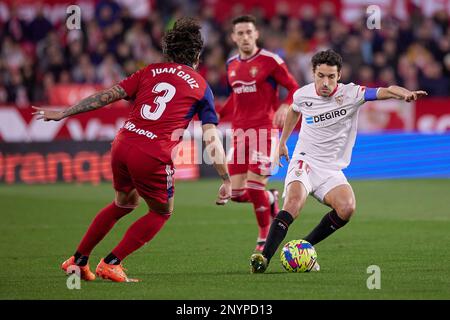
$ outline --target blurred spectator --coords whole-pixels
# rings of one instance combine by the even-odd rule
[[[449,80],[443,76],[442,71],[442,66],[436,62],[432,62],[428,64],[423,68],[423,73],[420,78],[419,84],[422,89],[423,90],[427,91],[429,95],[436,96],[448,96],[449,92]]]
[[[145,33],[142,24],[136,22],[133,26],[127,33],[125,36],[125,41],[130,47],[133,55],[135,59],[143,61],[144,57],[148,49],[152,47],[151,39],[148,34]]]
[[[399,31],[397,40],[397,44],[399,51],[399,53],[402,53],[406,51],[410,44],[414,41],[414,37],[411,24],[411,21],[407,20],[404,20],[399,22]]]
[[[374,72],[372,68],[368,65],[362,65],[358,70],[358,74],[357,83],[364,86],[371,87],[376,87],[378,86],[374,79]]]
[[[87,48],[89,52],[93,52],[97,50],[98,46],[103,40],[103,35],[101,30],[98,26],[98,24],[94,21],[89,21],[87,24],[87,35],[86,35],[88,39],[87,44]]]
[[[72,78],[75,82],[80,83],[84,83],[93,84],[97,83],[97,77],[95,68],[93,64],[91,63],[90,58],[87,54],[84,54],[80,57],[78,65],[77,63],[72,70]]]
[[[212,68],[210,69],[209,69],[206,75],[206,79],[212,90],[215,96],[215,97],[220,98],[218,97],[226,98],[229,94],[225,78],[221,78],[221,72],[222,71],[217,68]]]
[[[97,76],[100,81],[104,87],[110,87],[116,84],[121,81],[125,77],[120,66],[116,61],[112,54],[108,54],[100,65],[98,69]]]
[[[6,35],[11,39],[16,42],[20,42],[20,41],[24,40],[27,33],[26,25],[24,21],[19,18],[17,14],[17,8],[14,4],[11,8],[9,20],[6,22],[4,26],[3,35]]]
[[[36,16],[31,22],[29,25],[29,30],[28,35],[30,39],[33,43],[36,43],[40,41],[46,37],[48,33],[52,30],[53,27],[49,20],[45,17],[42,4],[39,4],[38,7]]]
[[[121,7],[115,1],[111,0],[102,0],[97,3],[95,10],[95,17],[97,22],[99,26],[102,30],[110,26],[116,22],[120,17],[120,13]]]
[[[362,40],[361,45],[361,50],[363,61],[364,63],[368,64],[372,64],[373,62],[373,51],[374,53],[373,43],[374,33],[370,30],[365,28],[362,32],[361,36]]]
[[[65,69],[65,64],[64,57],[62,52],[59,48],[55,46],[52,46],[48,48],[47,53],[47,59],[46,71],[51,73],[52,74],[54,79],[58,82],[60,80],[60,76],[61,72]]]
[[[23,84],[23,78],[21,74],[18,70],[11,71],[9,84],[6,88],[7,93],[8,97],[7,101],[14,104],[19,107],[27,107],[30,101],[27,93],[26,89]]]
[[[305,40],[300,28],[300,23],[298,19],[291,18],[288,22],[287,27],[287,31],[286,36],[284,42],[284,46],[287,58],[293,57],[296,54],[300,52],[305,52],[307,49],[307,41]]]
[[[343,58],[349,65],[352,73],[351,74],[352,79],[356,78],[359,67],[363,64],[363,60],[362,55],[359,39],[356,35],[350,35],[347,40],[343,49],[342,54]]]
[[[8,93],[6,88],[5,87],[3,83],[3,79],[4,78],[0,77],[0,105],[2,104],[6,104],[8,101]],[[0,67],[0,73],[2,70],[0,65]]]
[[[108,51],[107,45],[105,41],[100,41],[97,45],[94,51],[92,52],[91,53],[91,61],[97,66],[101,63],[106,55],[107,55]]]
[[[306,38],[308,39],[312,38],[313,35],[315,31],[315,10],[313,6],[309,5],[304,5],[306,6],[303,6],[299,14],[300,14],[301,20],[301,27]]]
[[[399,60],[398,67],[398,73],[402,81],[401,80],[401,85],[410,90],[418,90],[419,88],[418,77],[418,69],[410,60],[407,55],[403,55]]]
[[[6,37],[3,43],[0,55],[1,59],[4,61],[6,68],[11,72],[16,71],[23,65],[25,60],[25,56],[19,44],[14,40],[8,37]]]
[[[341,82],[345,84],[352,82],[351,74],[352,74],[351,68],[349,64],[344,61],[341,70],[341,77],[340,82]]]
[[[394,85],[398,83],[398,82],[396,79],[394,69],[391,67],[384,67],[379,73],[379,86],[385,87],[389,87],[390,85]]]
[[[36,66],[31,59],[26,59],[21,69],[22,81],[24,87],[26,91],[27,97],[28,97],[30,101],[35,101],[35,83],[37,82],[36,73]]]
[[[83,43],[81,39],[75,39],[68,44],[67,49],[68,52],[65,53],[65,57],[68,65],[75,65],[79,63],[80,63],[80,58],[83,54],[84,50],[85,51],[83,47]]]

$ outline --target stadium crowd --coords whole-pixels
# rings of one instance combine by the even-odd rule
[[[0,105],[9,104],[28,106],[30,102],[46,103],[53,85],[62,83],[99,84],[108,87],[147,64],[162,61],[161,38],[179,17],[193,13],[202,21],[205,44],[200,72],[208,81],[216,97],[220,101],[226,97],[228,89],[225,76],[226,60],[236,52],[229,36],[231,23],[218,23],[212,6],[203,6],[194,1],[185,6],[162,6],[163,1],[156,1],[148,17],[144,19],[133,18],[128,9],[111,0],[102,0],[96,3],[94,19],[83,20],[81,30],[68,31],[64,21],[52,24],[42,9],[28,22],[19,18],[16,8],[12,7],[7,20],[0,23]],[[257,7],[251,13],[257,17],[261,34],[260,45],[280,55],[286,62],[300,85],[311,82],[310,59],[315,52],[331,47],[344,56],[341,82],[354,82],[369,86],[386,86],[397,83],[411,90],[424,89],[432,96],[448,96],[450,91],[450,27],[448,14],[440,10],[431,18],[424,17],[420,10],[414,10],[405,22],[383,14],[380,30],[367,29],[365,16],[351,25],[346,25],[336,17],[335,8],[331,3],[326,3],[317,10],[312,7],[305,7],[298,15],[291,13],[286,3],[280,3],[273,17],[267,18]],[[242,6],[235,6],[230,13],[230,17],[245,13]]]

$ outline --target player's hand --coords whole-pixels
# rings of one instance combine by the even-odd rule
[[[225,180],[221,186],[220,186],[217,199],[216,200],[216,204],[219,205],[225,205],[231,197],[232,191],[232,189],[231,180]]]
[[[415,101],[420,98],[428,95],[429,94],[425,91],[409,91],[409,92],[405,94],[404,99],[406,102]]]
[[[279,108],[275,113],[273,121],[273,126],[277,128],[283,128],[284,123],[288,112],[289,106],[286,104],[282,104]]]
[[[43,119],[45,121],[51,121],[49,120],[58,121],[65,117],[62,111],[58,111],[32,106],[32,108],[36,110],[36,111],[31,114],[36,115],[37,115],[37,120]]]
[[[282,160],[282,157],[285,157],[288,163],[290,160],[288,152],[288,149],[285,143],[280,143],[278,147],[278,153],[275,158],[275,161],[278,166],[283,167],[281,160]]]

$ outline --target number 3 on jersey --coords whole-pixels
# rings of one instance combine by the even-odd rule
[[[176,92],[176,88],[171,84],[163,82],[157,84],[153,87],[152,92],[157,94],[164,91],[164,95],[158,96],[153,100],[156,105],[156,109],[152,112],[151,110],[151,106],[146,104],[142,105],[141,111],[141,115],[144,119],[151,120],[158,120],[162,115],[166,108],[168,102],[172,100]]]

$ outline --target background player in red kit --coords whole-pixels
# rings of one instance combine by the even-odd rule
[[[265,190],[272,168],[271,149],[275,147],[278,136],[278,130],[271,130],[283,126],[288,108],[292,101],[293,94],[298,87],[296,81],[289,72],[285,63],[278,55],[258,47],[256,42],[259,36],[256,26],[256,19],[252,16],[239,16],[232,21],[233,29],[231,36],[237,46],[239,53],[227,60],[227,79],[232,92],[226,103],[231,103],[234,110],[232,121],[233,134],[233,146],[229,156],[229,169],[233,187],[231,200],[238,202],[252,202],[257,220],[259,229],[256,250],[262,252],[270,225],[270,216],[274,217],[277,213],[278,207],[278,190]],[[278,103],[278,84],[288,89],[288,95],[285,102],[277,109]]]
[[[215,127],[218,121],[214,107],[212,92],[205,80],[195,71],[203,44],[199,26],[196,21],[187,18],[178,20],[173,29],[166,34],[163,40],[163,49],[167,63],[152,64],[140,70],[110,89],[94,94],[64,111],[57,111],[35,108],[40,119],[57,121],[68,116],[100,108],[119,99],[130,98],[135,100],[128,119],[113,142],[111,155],[114,188],[116,192],[115,201],[100,211],[91,224],[78,247],[75,254],[62,264],[62,269],[67,272],[68,268],[76,264],[80,269],[83,280],[95,280],[95,275],[89,270],[88,259],[93,249],[111,229],[117,221],[137,207],[139,195],[144,198],[149,208],[149,212],[134,223],[127,231],[124,237],[108,256],[101,260],[96,269],[97,276],[119,282],[137,281],[127,277],[120,263],[123,259],[149,241],[158,233],[173,211],[174,191],[173,177],[174,171],[171,154],[181,137],[172,137],[173,133],[186,128],[193,116],[197,114],[202,123],[207,149],[215,151],[214,166],[224,181],[219,190],[218,201],[231,198],[231,183],[226,164],[224,151],[219,141]]]

